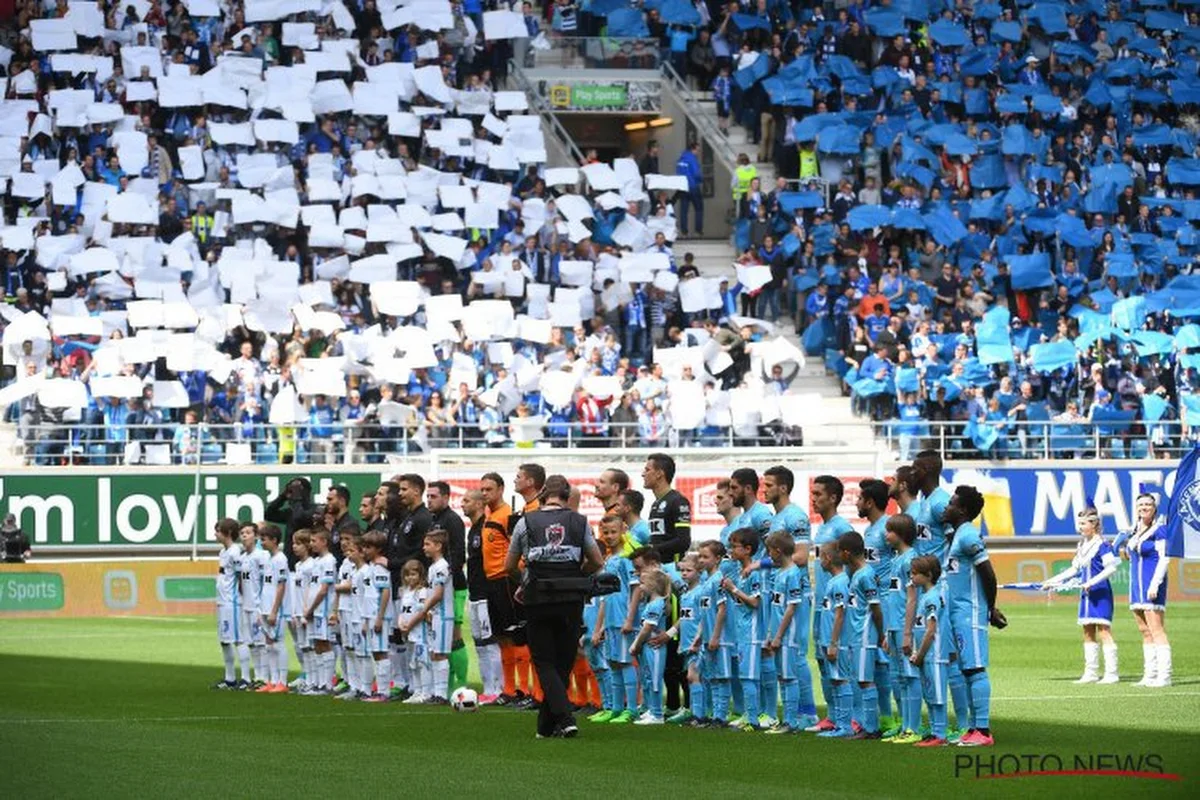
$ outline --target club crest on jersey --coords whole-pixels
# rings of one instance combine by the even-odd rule
[[[551,546],[557,547],[563,544],[565,536],[565,527],[561,524],[556,523],[546,526],[545,532],[547,543]]]

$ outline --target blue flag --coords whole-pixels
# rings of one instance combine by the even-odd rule
[[[1049,254],[1045,253],[1033,253],[1035,254],[1009,256],[1005,259],[1010,269],[1012,287],[1016,290],[1025,290],[1042,288],[1054,285],[1054,278],[1051,272]]]
[[[1176,471],[1174,485],[1166,508],[1167,557],[1176,558],[1200,558],[1200,480],[1197,476],[1197,462],[1200,458],[1200,447],[1192,449],[1181,461]]]

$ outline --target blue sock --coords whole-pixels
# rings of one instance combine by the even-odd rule
[[[759,681],[760,711],[776,720],[778,713],[778,683],[777,672],[773,658],[765,659]]]
[[[730,681],[730,693],[732,700],[733,710],[734,716],[741,716],[744,712],[744,705],[743,688],[740,680],[735,677]]]
[[[922,721],[921,706],[922,708],[922,691],[919,679],[914,678],[907,679],[909,686],[909,694],[906,701],[911,722],[911,727],[908,729],[915,732],[920,728]]]
[[[653,716],[660,718],[663,716],[663,693],[661,683],[657,688],[653,688],[644,694],[648,712]]]
[[[712,705],[712,718],[719,721],[723,722],[728,719],[728,715],[730,700],[730,681],[726,679],[716,679],[711,683]]]
[[[943,739],[947,736],[948,716],[948,712],[946,704],[929,704],[932,734],[934,737]]]
[[[879,712],[878,703],[880,694],[877,688],[872,684],[867,687],[860,689],[861,705],[863,716],[860,722],[865,731],[872,733],[879,731]]]
[[[862,698],[862,691],[857,682],[858,681],[850,681],[846,683],[850,688],[852,700],[852,721],[857,721],[861,727],[864,717]]]
[[[610,709],[617,713],[624,711],[624,700],[625,696],[623,671],[620,665],[611,666],[608,671],[610,691],[609,699],[611,704]]]
[[[828,675],[828,663],[822,656],[818,662],[819,668],[820,682],[823,698],[827,705],[826,718],[832,720],[832,709],[834,705],[834,687]]]
[[[919,724],[920,699],[918,694],[915,705],[912,698],[917,689],[915,679],[904,677],[900,679],[900,694],[899,707],[901,711],[902,723],[902,729],[906,731],[916,731]],[[916,710],[916,716],[913,715]]]
[[[783,680],[781,684],[783,699],[783,722],[793,728],[797,728],[799,724],[800,687],[799,680]]]
[[[758,719],[760,712],[759,680],[751,678],[745,678],[738,681],[741,685],[744,705],[744,713],[747,720],[751,725],[758,725]]]
[[[610,670],[606,669],[593,669],[597,682],[601,696],[602,704],[603,709],[611,710],[613,708],[612,701],[611,681]]]
[[[835,708],[836,717],[834,721],[838,730],[847,731],[851,730],[852,724],[853,702],[853,689],[847,681],[833,685],[833,689],[836,694]]]
[[[816,715],[816,710],[811,669],[807,659],[802,657],[797,666],[797,678],[799,698],[799,713],[803,715]]]
[[[903,717],[905,711],[903,703],[904,699],[903,681],[906,679],[900,677],[893,671],[891,678],[891,688],[893,701],[896,709],[896,714]]]
[[[706,703],[707,687],[704,682],[690,684],[690,710],[694,718],[701,719],[706,718]]]
[[[970,710],[969,698],[965,679],[956,660],[948,665],[948,685],[955,713],[956,727],[965,730],[969,723],[968,719]]]
[[[991,688],[989,675],[985,669],[966,676],[972,715],[971,726],[975,728],[989,728],[990,720],[990,708]]]
[[[633,712],[637,710],[637,692],[638,688],[637,675],[635,668],[632,665],[626,664],[621,666],[620,670],[624,693],[624,709]]]
[[[877,703],[879,717],[885,717],[892,716],[891,687],[890,669],[888,663],[877,663],[874,672],[874,682],[877,689],[878,698]]]

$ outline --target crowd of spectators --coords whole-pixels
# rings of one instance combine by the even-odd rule
[[[676,68],[715,100],[723,127],[740,124],[778,177],[776,186],[761,186],[750,158],[743,158],[732,188],[739,212],[735,238],[743,264],[770,266],[771,280],[755,290],[764,314],[788,312],[804,331],[805,346],[841,373],[855,408],[897,442],[903,459],[928,443],[963,457],[1165,457],[1187,444],[1200,424],[1200,327],[1200,278],[1196,278],[1200,114],[1200,27],[1194,0],[1131,2],[853,0],[833,3],[699,4],[700,22],[683,26],[688,10],[664,1],[649,18]]]
[[[761,321],[737,316],[737,282],[700,276],[691,255],[674,248],[673,194],[692,187],[649,158],[548,168],[540,119],[505,81],[514,42],[524,49],[539,29],[555,27],[551,12],[435,0],[339,2],[308,0],[19,2],[0,32],[6,93],[0,113],[0,164],[3,168],[3,360],[7,376],[0,400],[33,462],[382,461],[394,452],[440,446],[531,446],[540,441],[657,446],[793,440],[801,409],[785,395],[803,355]]]

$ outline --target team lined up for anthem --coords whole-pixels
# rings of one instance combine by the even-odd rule
[[[718,538],[692,548],[689,500],[672,488],[676,464],[668,454],[650,454],[641,477],[653,500],[643,520],[644,497],[619,468],[602,472],[595,493],[606,509],[596,536],[617,591],[591,598],[582,611],[579,654],[571,678],[571,700],[594,724],[668,724],[785,734],[808,731],[827,738],[880,739],[919,746],[990,746],[989,628],[1008,625],[996,604],[997,582],[979,526],[984,497],[972,486],[958,486],[951,495],[940,484],[941,458],[928,450],[897,470],[893,481],[863,480],[856,511],[868,523],[860,534],[838,512],[845,488],[834,475],[813,478],[810,501],[818,522],[790,500],[795,478],[787,467],[736,470],[717,486],[717,510],[727,521]],[[445,704],[453,689],[466,685],[467,661],[461,632],[468,619],[482,681],[481,704],[536,708],[543,697],[525,640],[520,588],[504,567],[519,518],[537,509],[548,476],[533,463],[519,466],[513,487],[524,503],[519,514],[504,500],[504,477],[488,472],[462,500],[463,519],[450,506],[450,486],[400,474],[360,500],[365,533],[349,512],[350,492],[340,485],[330,489],[325,507],[313,506],[308,481],[295,478],[270,505],[265,522],[219,521],[218,627],[226,674],[217,687],[338,696],[346,700]],[[1080,682],[1117,682],[1111,578],[1118,553],[1131,561],[1131,605],[1144,636],[1145,674],[1140,685],[1170,685],[1170,649],[1163,626],[1167,557],[1155,497],[1142,495],[1137,526],[1111,545],[1104,540],[1094,508],[1079,514],[1081,542],[1072,566],[1044,586],[1081,588],[1079,619],[1084,631],[1086,671]],[[827,714],[818,719],[808,653],[811,640]],[[288,685],[287,629],[303,675]],[[1102,642],[1106,671],[1098,672]],[[577,489],[567,506],[578,510]],[[901,513],[886,514],[893,500]]]

